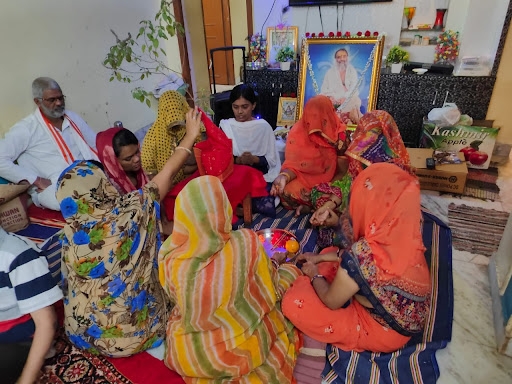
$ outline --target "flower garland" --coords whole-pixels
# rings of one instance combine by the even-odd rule
[[[265,37],[257,33],[252,35],[249,42],[249,55],[250,61],[255,62],[259,61],[266,62],[266,49],[267,43]]]
[[[373,36],[378,36],[377,41],[373,48],[362,72],[360,77],[359,77],[355,87],[351,90],[350,94],[346,97],[345,102],[336,109],[341,112],[345,107],[351,100],[357,89],[358,90],[362,82],[364,77],[370,66],[373,60],[375,53],[375,51],[382,38],[376,31]],[[309,48],[308,44],[304,44],[304,52],[307,62],[308,71],[310,76],[312,80],[312,84],[316,95],[320,94],[320,89],[319,89],[313,69],[309,52]],[[323,37],[323,33],[319,33],[319,37]],[[307,32],[305,38],[311,37],[307,34]],[[347,36],[346,34],[351,32],[346,32],[345,36]],[[358,35],[359,38],[363,35]],[[371,33],[368,30],[367,33]],[[313,33],[312,37],[315,37]]]
[[[450,30],[448,30],[440,34],[437,40],[437,44],[435,50],[434,61],[435,63],[446,62],[453,63],[459,55],[459,50],[460,44],[458,38],[460,33]]]

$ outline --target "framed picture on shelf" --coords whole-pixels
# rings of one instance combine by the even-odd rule
[[[324,95],[330,98],[342,121],[351,124],[349,116],[355,113],[361,115],[375,108],[377,100],[380,71],[384,42],[384,37],[351,37],[343,38],[321,37],[303,38],[302,45],[298,92],[297,119],[301,117],[304,105],[310,98],[316,95]]]
[[[277,53],[279,49],[286,46],[290,46],[294,51],[296,55],[298,52],[298,26],[283,26],[281,27],[268,27],[266,36],[267,42],[267,64],[276,64],[276,59]]]
[[[279,99],[277,119],[277,126],[289,126],[293,125],[296,121],[296,116],[297,98],[285,97],[280,97]]]

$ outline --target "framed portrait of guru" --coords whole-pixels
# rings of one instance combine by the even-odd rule
[[[303,39],[302,43],[297,102],[297,120],[301,117],[305,103],[313,96],[322,95],[328,96],[342,121],[347,121],[349,115],[356,113],[360,116],[368,111],[375,109],[377,99],[384,40],[384,36],[376,37],[308,37]]]

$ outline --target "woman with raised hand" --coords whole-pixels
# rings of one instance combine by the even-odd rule
[[[163,342],[170,305],[158,280],[157,255],[160,244],[159,200],[171,189],[173,178],[183,166],[200,131],[200,113],[197,108],[189,110],[186,116],[186,132],[179,146],[154,178],[139,189],[121,194],[108,179],[103,170],[94,163],[86,161],[75,162],[63,172],[59,180],[57,196],[66,224],[63,230],[62,269],[65,277],[64,294],[64,324],[66,333],[74,345],[95,354],[118,357],[131,355],[159,345]]]

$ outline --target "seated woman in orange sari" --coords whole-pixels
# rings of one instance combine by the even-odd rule
[[[348,171],[341,181],[333,183],[341,188],[334,188],[325,183],[319,185],[314,188],[311,195],[313,204],[320,206],[313,214],[310,220],[313,225],[320,226],[318,245],[322,248],[332,245],[333,237],[335,233],[334,228],[325,226],[324,222],[331,210],[338,215],[344,211],[347,205],[350,188],[353,179],[364,169],[372,164],[384,162],[395,164],[409,172],[410,168],[409,155],[403,142],[398,128],[392,116],[387,111],[375,110],[365,114],[359,121],[350,143],[345,153],[348,159]]]
[[[316,255],[311,253],[300,255],[297,260],[304,262],[302,270],[305,275],[298,278],[284,296],[282,306],[284,314],[297,328],[314,339],[331,344],[345,351],[358,351],[389,352],[397,350],[406,344],[412,335],[422,331],[430,306],[431,286],[428,267],[425,258],[420,226],[421,218],[419,184],[417,178],[393,164],[377,163],[364,170],[357,176],[352,185],[348,210],[337,221],[341,247],[336,251]]]
[[[342,157],[345,148],[346,126],[341,123],[333,108],[331,101],[325,96],[315,96],[306,103],[302,118],[293,126],[288,135],[285,153],[285,160],[281,168],[281,172],[274,181],[271,190],[271,195],[279,196],[284,207],[288,209],[296,209],[298,213],[318,208],[312,204],[311,192],[314,187],[322,183],[331,183],[341,179],[346,172],[346,158]]]

